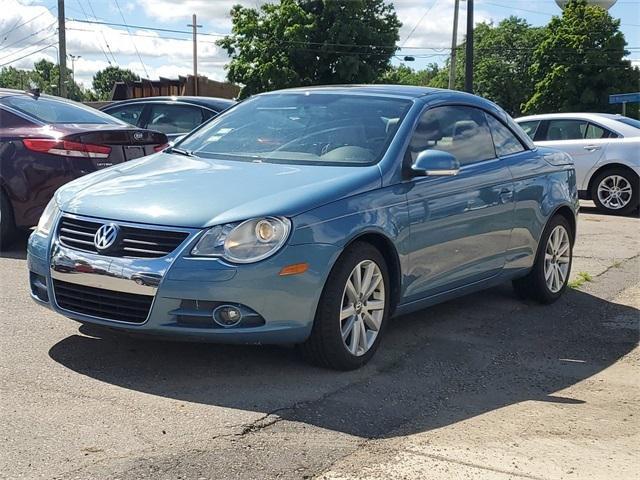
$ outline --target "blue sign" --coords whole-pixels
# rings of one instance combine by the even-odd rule
[[[632,103],[640,103],[640,92],[636,93],[618,94],[609,96],[609,104]]]

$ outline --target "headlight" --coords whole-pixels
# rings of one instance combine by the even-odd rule
[[[59,210],[55,198],[53,198],[48,204],[42,214],[37,225],[36,232],[42,235],[47,236],[50,232],[54,222],[58,214]]]
[[[206,256],[221,257],[233,263],[253,263],[264,259],[272,255],[280,249],[287,239],[290,231],[291,224],[288,219],[279,217],[265,217],[245,221],[241,223],[228,224],[213,227],[206,231],[191,252],[195,256]]]

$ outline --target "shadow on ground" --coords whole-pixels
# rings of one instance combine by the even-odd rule
[[[515,298],[510,287],[505,286],[460,299],[394,320],[374,361],[359,371],[342,373],[311,367],[303,363],[293,349],[270,347],[244,347],[140,340],[82,326],[79,334],[66,338],[49,349],[51,358],[75,372],[127,389],[190,402],[275,414],[280,417],[366,438],[383,438],[437,428],[514,403],[530,400],[564,403],[569,408],[580,408],[583,399],[563,397],[558,391],[590,377],[617,361],[637,345],[639,311],[574,290],[554,305],[546,307],[521,302]]]

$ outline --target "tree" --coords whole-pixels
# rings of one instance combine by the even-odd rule
[[[43,93],[54,95],[59,95],[59,70],[58,66],[44,59],[34,63],[34,70],[20,70],[13,67],[6,67],[0,70],[0,87],[26,90],[36,86]],[[68,79],[68,97],[74,100],[81,101],[85,99],[85,91],[76,83]]]
[[[495,25],[491,23],[482,23],[477,25],[474,30],[474,93],[494,101],[512,115],[521,115],[523,106],[532,95],[534,84],[529,72],[533,62],[532,55],[544,34],[544,28],[531,26],[525,19],[512,16]],[[456,66],[455,89],[464,90],[465,51],[464,44],[458,47],[458,60]],[[444,88],[448,87],[449,62],[433,81],[433,86]]]
[[[438,64],[433,63],[428,65],[425,69],[419,70],[415,70],[405,65],[400,65],[396,67],[390,67],[375,83],[408,85],[425,86],[430,86],[441,70]]]
[[[244,97],[259,92],[294,86],[345,83],[371,83],[386,71],[394,53],[400,26],[394,7],[383,0],[352,0],[348,2],[338,2],[331,0],[282,0],[277,4],[266,4],[257,9],[236,5],[231,12],[233,25],[231,34],[218,42],[227,52],[232,59],[228,67],[228,80],[244,85],[239,96]]]
[[[99,71],[94,75],[92,83],[94,91],[99,99],[106,100],[110,97],[113,87],[116,82],[131,81],[135,81],[140,80],[140,77],[132,71],[128,69],[123,69],[116,66],[109,66],[104,69]]]
[[[526,113],[585,111],[616,112],[619,107],[608,103],[609,94],[638,91],[640,83],[640,69],[632,67],[630,61],[623,59],[629,53],[625,50],[626,42],[623,34],[619,29],[620,21],[613,19],[607,11],[596,5],[588,5],[585,0],[572,0],[564,9],[562,17],[554,17],[549,24],[539,46],[535,51],[533,57],[534,62],[530,70],[535,82],[534,92],[525,107]],[[638,111],[636,105],[631,113],[637,117]]]

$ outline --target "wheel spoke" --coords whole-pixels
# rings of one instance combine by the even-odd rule
[[[353,304],[349,304],[348,306],[344,307],[341,311],[340,320],[344,320],[355,315],[357,313]]]
[[[362,291],[362,278],[361,265],[357,266],[352,275],[352,282],[356,292],[356,296],[360,294]]]
[[[362,278],[362,282],[360,291],[363,295],[363,298],[367,298],[365,293],[369,290],[372,279],[375,272],[375,265],[372,263],[368,263],[365,268],[364,277]]]
[[[375,275],[367,291],[364,296],[364,299],[367,300],[374,292],[382,280],[382,276],[380,275]]]
[[[383,310],[385,305],[385,301],[383,300],[371,300],[366,303],[366,309],[369,311]]]
[[[360,320],[356,317],[351,331],[351,335],[349,347],[350,352],[354,355],[358,354],[357,353],[358,345],[360,334],[361,324]]]
[[[347,321],[345,325],[342,329],[342,336],[343,340],[346,340],[350,333],[352,332],[357,319],[357,318],[358,317],[354,316]]]
[[[359,349],[362,353],[366,352],[368,350],[368,346],[367,331],[364,324],[363,320],[361,319],[359,323],[360,323],[360,331],[359,329],[360,336],[359,341],[358,343],[360,348]]]
[[[368,311],[364,311],[363,314],[363,318],[366,324],[371,330],[378,331],[380,326],[380,324],[378,320]]]
[[[347,279],[346,290],[346,294],[351,302],[351,303],[355,303],[358,299],[358,295],[354,286],[350,278],[348,281]]]

